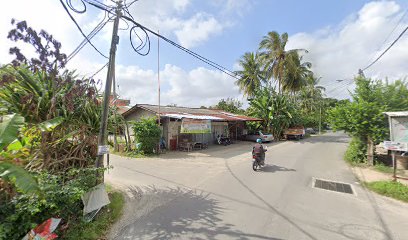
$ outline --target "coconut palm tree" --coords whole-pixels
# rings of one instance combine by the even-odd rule
[[[289,86],[292,84],[294,87],[300,84],[295,84],[291,83],[287,84],[284,83],[285,79],[285,75],[288,75],[286,69],[288,64],[287,58],[289,58],[293,66],[294,61],[298,55],[296,57],[296,53],[300,51],[307,51],[303,49],[298,49],[286,50],[286,45],[288,41],[288,34],[284,33],[280,35],[276,31],[272,31],[265,35],[260,43],[259,48],[261,50],[260,57],[264,65],[264,70],[266,73],[267,79],[271,79],[273,77],[278,84],[279,93],[281,93],[283,85]],[[308,67],[306,65],[302,67]]]
[[[243,55],[239,61],[239,65],[244,69],[240,71],[236,71],[236,74],[239,75],[239,79],[234,83],[238,86],[245,96],[253,97],[256,91],[260,89],[263,83],[266,83],[265,73],[261,69],[261,65],[259,55],[252,52],[248,52]]]
[[[303,87],[308,85],[308,79],[312,72],[310,69],[312,64],[309,62],[302,62],[303,57],[298,54],[298,52],[290,52],[286,57],[284,75],[284,79],[282,83],[282,90],[287,92],[291,92],[293,93],[299,91]]]

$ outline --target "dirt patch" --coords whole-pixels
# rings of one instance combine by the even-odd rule
[[[371,168],[356,167],[352,167],[352,170],[359,180],[365,182],[384,181],[388,181],[393,179],[391,174],[380,172],[377,171]],[[408,180],[398,179],[398,181],[404,184],[408,185]]]

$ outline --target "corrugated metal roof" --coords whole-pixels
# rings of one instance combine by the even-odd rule
[[[407,117],[408,115],[408,111],[402,111],[398,112],[384,112],[384,114],[385,114],[392,117]]]
[[[179,107],[175,107],[161,106],[160,109],[160,115],[163,116],[179,119],[183,118],[202,119],[212,120],[219,121],[263,121],[260,119],[246,116],[238,115],[221,110],[209,109],[195,108]],[[142,109],[158,114],[159,108],[157,105],[138,104],[133,107],[124,113],[123,114],[125,117],[134,111],[138,108]]]
[[[169,113],[165,113],[160,115],[162,116],[179,119],[186,118],[194,119],[209,120],[223,120],[223,118],[215,117],[216,116],[201,115],[183,114],[175,114]]]

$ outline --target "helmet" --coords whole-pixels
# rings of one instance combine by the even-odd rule
[[[262,139],[259,138],[255,141],[258,143],[262,143]]]

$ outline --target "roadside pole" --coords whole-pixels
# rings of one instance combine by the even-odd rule
[[[320,115],[319,116],[319,135],[321,135],[321,116],[322,118],[321,105],[319,108]]]
[[[98,168],[103,167],[103,163],[104,155],[106,152],[107,147],[105,147],[106,143],[107,133],[107,123],[109,112],[109,99],[111,91],[114,72],[115,61],[115,57],[117,45],[119,43],[118,30],[119,21],[122,15],[122,1],[118,1],[116,9],[116,17],[114,21],[114,24],[112,36],[110,52],[108,69],[104,95],[102,109],[100,129],[98,137],[98,155],[97,160],[95,165],[97,169]]]

